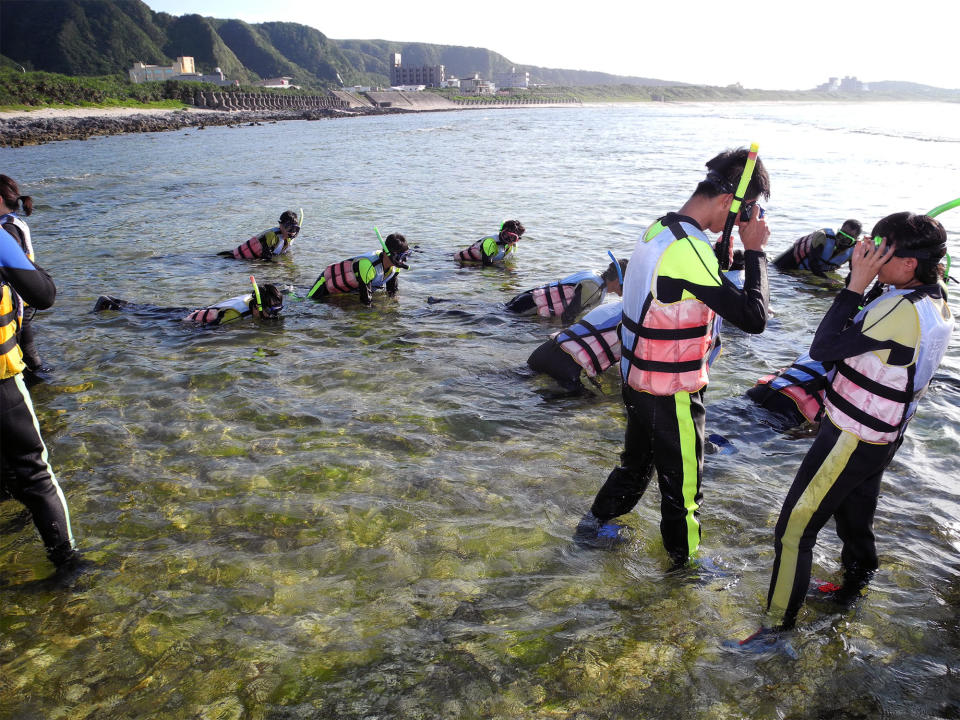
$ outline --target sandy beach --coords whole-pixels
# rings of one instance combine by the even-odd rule
[[[107,108],[77,107],[75,108],[40,108],[32,110],[0,111],[0,120],[19,119],[31,119],[36,120],[45,119],[82,118],[90,117],[107,118],[125,117],[139,115],[167,116],[176,112],[187,112],[200,114],[214,111],[192,108],[181,110],[158,108],[139,108],[121,107]]]

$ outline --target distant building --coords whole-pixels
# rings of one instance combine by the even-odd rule
[[[529,72],[517,72],[516,68],[512,68],[510,72],[498,73],[495,77],[496,85],[501,88],[518,88],[525,89],[529,88]]]
[[[828,82],[818,86],[816,89],[820,91],[831,92],[869,92],[869,85],[860,81],[854,76],[847,76],[842,79],[835,77],[829,78]]]
[[[300,89],[299,86],[292,85],[290,81],[294,78],[286,76],[281,77],[264,79],[254,82],[255,86],[267,88],[294,89]]]
[[[461,80],[453,76],[449,77],[441,83],[441,87],[452,88],[460,88],[461,84]]]
[[[431,87],[441,87],[445,79],[445,69],[443,65],[408,67],[403,67],[401,53],[392,53],[390,59],[391,74],[390,79],[391,86],[420,85]]]
[[[194,57],[184,56],[177,58],[176,62],[170,66],[147,65],[141,62],[136,62],[128,72],[131,82],[136,83],[172,80],[213,83],[219,85],[229,85],[230,81],[226,80],[220,68],[216,68],[214,74],[202,74],[195,71]]]
[[[496,93],[496,85],[489,81],[481,79],[477,73],[471,78],[462,79],[460,85],[461,90],[466,94],[483,95],[491,95]]]

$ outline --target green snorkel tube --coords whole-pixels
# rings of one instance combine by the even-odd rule
[[[935,217],[942,213],[954,208],[960,206],[960,198],[958,198],[941,205],[928,212],[926,216]],[[944,282],[949,283],[949,274],[951,266],[951,257],[949,253],[945,253],[945,258]]]
[[[390,252],[385,243],[378,228],[375,225],[374,229],[380,243],[385,253],[389,256]]]
[[[728,270],[730,266],[730,246],[733,227],[754,171],[758,150],[758,143],[752,143],[749,150],[747,159],[726,220],[721,238],[716,250],[720,270]]]
[[[613,251],[608,250],[608,255],[611,259],[616,269],[619,280],[622,288],[624,283],[624,277],[618,260],[612,252]]]
[[[958,198],[938,206],[926,213],[928,217],[934,218],[947,211],[960,206],[960,198]],[[949,282],[949,274],[951,267],[951,257],[949,253],[945,253],[944,257],[945,259],[944,280],[945,284]],[[876,235],[873,239],[876,247],[879,247],[883,239]]]
[[[253,291],[256,302],[258,313],[262,315],[263,311],[261,298],[258,286],[254,276],[253,275],[249,276],[253,286]]]

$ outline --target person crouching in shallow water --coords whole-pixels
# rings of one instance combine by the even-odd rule
[[[233,250],[221,251],[217,255],[239,259],[267,259],[287,253],[290,249],[301,228],[298,217],[293,211],[288,210],[281,213],[278,226],[266,230],[251,238]]]
[[[792,246],[774,259],[773,264],[779,271],[808,271],[823,277],[827,272],[836,271],[848,262],[851,256],[853,246],[861,232],[861,223],[854,219],[849,219],[844,222],[839,231],[835,233],[831,228],[820,229],[796,240]]]
[[[858,241],[852,254],[850,279],[820,323],[808,354],[815,360],[836,365],[829,374],[820,429],[787,494],[775,530],[775,557],[767,601],[767,613],[761,630],[745,640],[726,645],[749,651],[764,651],[780,642],[779,632],[793,627],[810,588],[812,551],[821,529],[832,516],[841,542],[842,585],[824,584],[813,590],[811,596],[846,606],[858,598],[879,565],[872,526],[883,475],[902,443],[906,428],[946,351],[954,325],[938,265],[946,252],[947,235],[939,222],[927,216],[903,212],[887,216],[876,224],[871,236],[884,239],[880,246],[868,239]],[[887,288],[873,300],[863,296],[874,277]]]
[[[657,476],[661,497],[661,536],[674,568],[683,567],[697,552],[701,537],[699,515],[704,444],[705,411],[703,397],[708,381],[709,364],[718,343],[717,316],[749,333],[761,333],[766,326],[768,298],[765,247],[770,234],[757,199],[769,196],[769,177],[759,158],[744,195],[745,202],[735,220],[744,249],[745,278],[742,290],[720,272],[717,256],[703,231],[722,232],[749,155],[745,148],[723,152],[706,163],[708,173],[679,211],[658,219],[638,241],[630,261],[624,284],[620,366],[627,424],[621,462],[610,473],[575,532],[576,541],[590,544],[617,538],[620,528],[609,521],[632,510],[653,478]]]
[[[279,318],[283,308],[283,294],[276,285],[268,283],[259,287],[259,302],[256,292],[237,296],[210,306],[191,311],[181,308],[169,308],[150,305],[133,303],[110,296],[100,296],[94,307],[94,312],[110,310],[132,312],[145,315],[155,315],[171,319],[179,319],[183,322],[207,326],[214,326],[227,324],[246,318],[257,320],[265,320]]]
[[[362,301],[367,305],[372,304],[373,291],[384,287],[389,295],[393,296],[398,290],[399,269],[409,269],[407,262],[410,252],[404,236],[398,232],[388,235],[385,241],[386,250],[369,252],[328,266],[320,275],[308,293],[308,297],[318,300],[333,295],[358,292]]]
[[[485,267],[508,259],[515,252],[517,244],[526,230],[519,220],[507,220],[502,225],[500,232],[496,235],[486,237],[474,243],[469,247],[454,254],[454,258],[462,264],[479,262]]]
[[[39,309],[50,307],[55,300],[56,288],[48,273],[29,260],[13,237],[0,228],[0,501],[11,497],[26,506],[45,546],[48,557],[61,573],[78,567],[84,562],[77,551],[71,529],[70,516],[66,500],[48,459],[48,452],[40,433],[38,420],[22,374],[25,367],[17,340],[17,333],[24,303]]]
[[[612,262],[601,275],[592,271],[581,271],[554,282],[521,293],[506,303],[506,309],[510,312],[523,315],[536,313],[542,317],[559,316],[563,322],[570,323],[583,312],[602,303],[608,292],[622,296],[621,274],[625,272],[628,260],[619,260],[620,273]]]
[[[622,313],[622,301],[605,304],[592,310],[577,322],[552,336],[529,356],[527,363],[532,370],[547,374],[556,380],[566,391],[577,392],[584,390],[580,375],[584,371],[589,378],[595,378],[621,359],[620,328]]]

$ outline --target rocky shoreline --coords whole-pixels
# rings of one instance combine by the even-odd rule
[[[225,112],[196,109],[123,115],[123,109],[115,109],[115,114],[72,117],[32,117],[25,115],[0,119],[0,147],[18,147],[62,140],[85,140],[92,137],[129,133],[169,131],[190,128],[201,130],[206,126],[241,126],[288,120],[315,120],[362,115],[386,114],[399,111],[386,108],[361,108],[348,110],[336,108],[292,110],[231,111]]]

